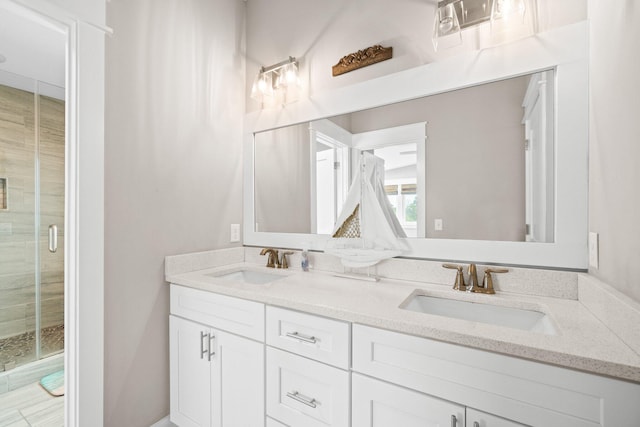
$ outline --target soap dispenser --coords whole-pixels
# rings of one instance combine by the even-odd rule
[[[301,253],[301,269],[306,272],[310,271],[309,270],[309,266],[308,249],[304,248],[303,249]]]

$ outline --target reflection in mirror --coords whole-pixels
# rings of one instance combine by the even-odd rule
[[[550,70],[315,121],[263,132],[255,133],[255,231],[294,233],[331,234],[345,197],[358,151],[368,151],[385,161],[385,191],[405,232],[408,237],[480,240],[554,242],[554,71]]]

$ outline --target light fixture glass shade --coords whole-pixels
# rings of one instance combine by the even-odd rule
[[[444,5],[444,2],[440,2],[435,14],[433,35],[432,40],[434,48],[437,52],[439,46],[445,42],[447,47],[451,47],[462,43],[461,29],[455,7],[454,1]]]
[[[283,78],[283,84],[288,87],[290,86],[299,85],[298,71],[298,67],[297,62],[293,62],[286,65],[283,69],[281,75]]]
[[[254,81],[251,92],[251,97],[258,100],[263,101],[265,97],[273,96],[273,87],[272,74],[261,70]]]
[[[496,20],[501,19],[508,20],[515,17],[519,17],[523,21],[527,9],[526,4],[526,0],[494,0],[492,8],[491,19],[492,23]]]
[[[494,0],[492,7],[490,23],[491,23],[491,36],[492,44],[497,44],[532,35],[536,32],[535,8],[530,6],[536,2],[533,0]]]
[[[300,82],[298,75],[298,61],[293,57],[289,57],[289,59],[268,67],[262,67],[252,86],[251,97],[262,102],[262,107],[288,103],[298,99]]]

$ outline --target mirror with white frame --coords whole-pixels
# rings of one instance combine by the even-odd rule
[[[549,70],[338,116],[256,133],[255,138],[255,211],[257,231],[295,233],[332,234],[350,183],[351,160],[361,151],[369,151],[384,161],[385,192],[407,237],[508,241],[553,242],[553,118],[554,70]]]
[[[448,59],[336,90],[288,106],[279,111],[264,111],[248,114],[245,123],[245,180],[244,243],[248,245],[314,249],[323,250],[350,179],[354,153],[371,150],[386,161],[386,189],[405,228],[411,250],[403,255],[410,257],[582,269],[586,268],[587,203],[588,98],[586,24],[581,23],[485,50],[465,53]],[[543,140],[542,151],[526,151],[535,138]],[[501,93],[511,97],[509,110],[497,102]]]

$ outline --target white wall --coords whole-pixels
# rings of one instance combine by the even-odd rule
[[[249,89],[260,67],[274,64],[287,58],[290,54],[300,59],[301,77],[304,92],[311,96],[321,92],[367,80],[446,58],[464,51],[486,47],[492,44],[488,24],[463,31],[463,45],[448,49],[441,49],[436,53],[431,42],[436,1],[396,0],[247,0],[247,85]],[[542,31],[585,20],[587,0],[537,0],[539,28]],[[336,77],[331,76],[331,67],[343,56],[375,44],[394,47],[393,59]],[[248,110],[252,111],[261,107],[257,101],[248,98]],[[508,32],[504,39],[509,39]]]
[[[590,34],[590,197],[589,205],[590,230],[599,233],[600,243],[600,259],[599,268],[589,268],[591,273],[635,299],[640,300],[640,277],[637,266],[640,255],[640,100],[638,84],[640,73],[640,3],[636,0],[620,0],[608,1],[590,0],[589,4]]]
[[[229,246],[229,223],[241,223],[242,211],[241,152],[244,103],[244,2],[240,0],[197,0],[141,1],[113,0],[108,3],[107,22],[115,31],[107,41],[105,184],[105,427],[146,427],[169,413],[168,285],[164,282],[164,256]]]

